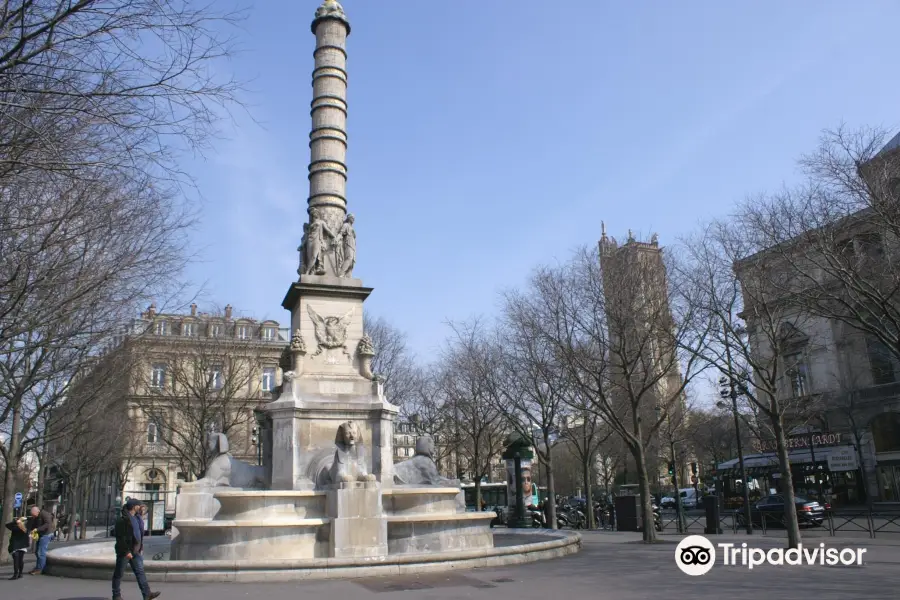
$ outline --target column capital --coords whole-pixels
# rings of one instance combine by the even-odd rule
[[[312,21],[311,28],[312,33],[315,34],[318,26],[323,20],[336,20],[340,21],[346,26],[348,36],[350,33],[350,23],[343,8],[338,0],[325,0],[321,6],[316,11],[314,20]]]

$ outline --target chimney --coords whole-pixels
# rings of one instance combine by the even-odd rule
[[[197,317],[197,308],[198,308],[196,303],[192,303],[190,306],[191,310],[191,316]]]
[[[232,307],[230,304],[226,306],[224,310],[224,316],[226,320],[228,320],[232,318]]]

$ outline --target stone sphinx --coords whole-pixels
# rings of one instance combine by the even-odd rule
[[[342,483],[375,481],[375,476],[369,473],[366,463],[365,449],[362,443],[362,435],[360,429],[354,421],[348,421],[341,424],[336,432],[335,443],[335,449],[330,466],[320,470],[316,479],[317,487]]]
[[[452,486],[459,485],[457,481],[442,477],[439,473],[434,459],[435,445],[431,436],[426,435],[420,437],[416,440],[415,457],[394,465],[394,483],[401,485],[441,485]]]
[[[217,456],[209,463],[204,477],[194,482],[183,485],[188,488],[225,487],[260,489],[265,487],[265,473],[263,467],[249,464],[234,458],[229,451],[229,444],[227,436],[221,432],[213,436],[210,441],[211,451]]]

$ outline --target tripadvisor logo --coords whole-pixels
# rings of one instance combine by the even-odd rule
[[[795,566],[806,565],[849,566],[862,564],[862,556],[868,550],[863,548],[826,548],[823,542],[816,547],[804,547],[799,543],[797,548],[788,549],[780,548],[767,549],[748,547],[748,543],[720,543],[715,546],[705,536],[693,535],[684,538],[675,549],[675,563],[681,571],[690,576],[699,576],[708,573],[716,563],[717,547],[721,555],[721,564],[725,566],[744,566],[749,569],[766,564],[776,566],[790,565]]]

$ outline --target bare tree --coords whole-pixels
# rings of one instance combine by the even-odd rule
[[[444,367],[441,380],[454,428],[453,437],[458,441],[457,452],[458,471],[464,462],[475,484],[476,506],[481,506],[481,479],[491,475],[494,466],[503,449],[507,431],[505,422],[497,404],[495,395],[491,391],[492,383],[485,380],[485,376],[495,376],[499,358],[488,338],[482,322],[477,319],[469,323],[451,324],[453,334],[444,353],[443,362]]]
[[[593,505],[593,485],[598,456],[602,447],[613,435],[613,430],[609,427],[605,426],[602,420],[595,411],[591,410],[590,403],[574,390],[567,404],[574,409],[562,428],[561,435],[572,455],[577,459],[580,466],[582,483],[584,487],[587,507],[588,528],[596,527]],[[603,462],[603,467],[610,466],[614,477],[616,461]],[[604,480],[609,483],[608,477]]]
[[[407,401],[401,407],[401,416],[413,425],[417,434],[431,436],[435,443],[434,459],[439,471],[445,474],[451,474],[451,461],[458,453],[459,440],[457,434],[458,428],[453,426],[451,405],[447,402],[446,392],[442,384],[443,373],[436,366],[416,367],[413,379],[414,385]]]
[[[383,381],[386,394],[390,402],[402,408],[412,397],[418,384],[415,359],[408,347],[406,334],[381,317],[373,318],[368,312],[364,317],[364,329],[374,345],[376,353],[372,361],[372,371]]]
[[[749,201],[740,207],[735,219],[756,248],[765,250],[768,260],[778,264],[781,273],[770,272],[765,282],[773,295],[789,298],[791,304],[806,313],[845,325],[849,333],[858,332],[872,345],[900,361],[900,263],[897,259],[900,240],[900,146],[886,146],[887,136],[883,130],[869,128],[852,131],[840,128],[825,132],[816,150],[799,161],[805,182],[766,198]]]
[[[133,370],[135,401],[141,417],[158,441],[151,450],[171,455],[189,479],[203,477],[211,458],[208,450],[212,436],[219,433],[229,435],[233,453],[249,441],[249,428],[254,418],[253,411],[263,400],[265,393],[259,388],[263,354],[253,342],[235,338],[232,332],[226,331],[220,337],[198,338],[162,338],[154,345],[141,350],[141,367]]]
[[[685,272],[700,293],[699,303],[711,322],[709,343],[699,348],[698,353],[715,371],[736,385],[738,393],[755,407],[768,423],[775,440],[786,508],[785,512],[789,543],[794,548],[801,541],[794,503],[794,494],[787,439],[790,425],[804,421],[819,405],[809,388],[806,355],[822,343],[813,334],[816,329],[809,314],[786,302],[781,301],[780,286],[787,285],[793,274],[781,267],[778,259],[763,252],[741,224],[718,222],[708,226],[703,233],[686,244]],[[776,287],[769,284],[776,276],[782,278]]]
[[[596,254],[585,247],[563,268],[541,268],[532,278],[548,316],[542,320],[547,338],[552,340],[569,376],[589,406],[622,440],[634,458],[641,492],[643,538],[651,543],[655,537],[647,458],[657,455],[658,430],[669,414],[683,409],[685,387],[702,369],[702,363],[688,349],[702,344],[706,333],[687,289],[668,281],[660,264],[636,253],[638,248],[625,246],[602,271]]]
[[[43,415],[66,397],[68,385],[81,365],[114,337],[121,322],[145,299],[170,292],[185,258],[185,229],[191,225],[193,210],[184,200],[184,187],[191,181],[177,164],[181,149],[204,149],[223,110],[234,103],[238,85],[213,63],[229,54],[233,43],[224,33],[237,16],[186,0],[159,2],[152,0],[19,0],[5,3],[0,16],[0,148],[0,429],[0,451],[7,465],[3,496],[2,522],[9,521],[16,478],[26,441],[34,438]],[[4,528],[0,532],[0,560],[7,560]]]
[[[566,411],[565,399],[571,385],[555,347],[543,334],[543,325],[539,321],[547,316],[541,305],[541,297],[531,289],[508,291],[504,296],[504,304],[501,324],[497,331],[492,354],[498,360],[476,364],[486,370],[481,376],[496,405],[504,415],[510,427],[530,443],[544,469],[549,498],[554,499],[548,503],[548,518],[550,527],[556,529],[556,488],[554,478],[553,447],[559,440],[561,427]]]

